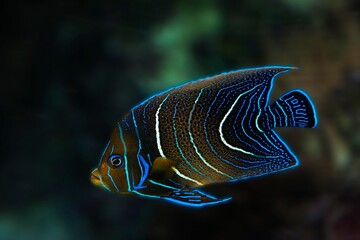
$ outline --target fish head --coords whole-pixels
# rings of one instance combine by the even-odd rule
[[[104,150],[100,160],[99,166],[92,171],[90,178],[91,182],[95,185],[106,189],[113,192],[117,192],[123,194],[131,194],[129,179],[130,179],[128,167],[128,150],[129,146],[126,145],[126,133],[124,133],[119,122],[118,125],[113,131],[110,139],[107,145]]]

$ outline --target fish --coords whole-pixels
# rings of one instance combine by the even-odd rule
[[[290,90],[272,103],[268,104],[271,91],[276,77],[281,74],[298,68],[286,66],[269,66],[233,71],[189,82],[153,96],[134,107],[118,121],[101,156],[99,165],[91,172],[90,179],[93,184],[117,193],[165,200],[178,204],[191,207],[199,207],[228,202],[232,197],[219,197],[202,190],[204,186],[247,179],[281,171],[298,166],[300,161],[273,129],[283,127],[306,128],[314,128],[318,123],[315,107],[308,94],[299,89]]]

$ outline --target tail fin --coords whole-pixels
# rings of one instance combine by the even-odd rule
[[[283,127],[291,127],[310,128],[314,128],[317,124],[317,118],[315,109],[314,105],[311,100],[306,93],[300,90],[294,90],[289,92],[282,96],[277,100],[270,106],[268,108],[266,112],[270,128]]]

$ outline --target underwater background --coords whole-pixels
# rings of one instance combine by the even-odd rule
[[[188,239],[196,237],[203,239],[360,239],[360,2],[356,0],[310,1],[312,0],[183,1],[59,1],[34,2],[17,0],[2,2],[2,63],[0,97],[1,160],[0,175],[0,240],[34,239]],[[291,170],[238,182],[207,187],[207,191],[225,196],[233,196],[233,200],[225,204],[197,209],[189,208],[151,199],[118,195],[93,186],[89,180],[89,174],[96,165],[116,123],[131,107],[158,92],[191,80],[232,70],[265,65],[292,65],[301,69],[280,76],[275,82],[272,94],[272,100],[293,88],[301,88],[310,94],[317,108],[320,125],[315,129],[276,129],[300,160],[300,166]]]

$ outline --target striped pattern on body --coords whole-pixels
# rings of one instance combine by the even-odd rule
[[[141,149],[139,150],[149,154],[152,160],[159,156],[174,160],[179,163],[172,169],[176,173],[170,181],[184,185],[195,186],[216,182],[230,181],[242,178],[265,174],[287,168],[297,164],[296,158],[282,141],[270,128],[274,127],[278,118],[272,114],[267,106],[274,76],[291,68],[263,68],[246,71],[241,71],[224,74],[190,83],[170,90],[155,96],[135,107],[125,119],[135,129]],[[284,109],[280,106],[279,110]]]

